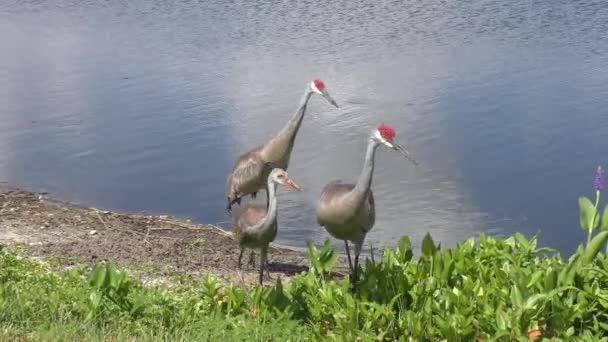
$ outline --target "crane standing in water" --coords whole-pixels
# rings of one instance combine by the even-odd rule
[[[232,218],[233,231],[240,248],[238,263],[240,269],[243,253],[245,248],[256,249],[260,249],[260,264],[259,283],[262,284],[264,267],[267,259],[268,246],[276,237],[278,228],[277,221],[277,215],[278,209],[277,204],[276,191],[279,184],[292,189],[300,190],[299,186],[289,178],[287,172],[280,168],[276,168],[272,170],[267,179],[267,185],[269,201],[268,207],[260,204],[250,203],[236,209]]]
[[[330,103],[339,109],[338,105],[335,101],[329,94],[324,84],[321,80],[317,79],[310,83],[302,97],[298,109],[294,115],[277,135],[264,144],[253,149],[241,155],[236,161],[231,172],[227,178],[226,184],[227,206],[227,211],[230,212],[233,203],[240,204],[241,198],[247,195],[255,198],[258,191],[266,187],[266,181],[270,172],[274,168],[280,168],[287,171],[291,153],[295,142],[296,136],[301,125],[307,106],[308,102],[313,94],[321,95]],[[266,188],[267,196],[267,207],[269,204],[269,200],[268,188]]]
[[[383,145],[399,152],[416,165],[416,160],[411,157],[409,152],[394,140],[395,132],[392,127],[384,124],[373,130],[369,138],[363,169],[356,184],[343,183],[339,181],[334,181],[325,186],[318,201],[316,209],[317,222],[322,226],[335,238],[345,241],[345,246],[351,273],[351,290],[356,290],[358,260],[366,234],[371,230],[375,222],[375,207],[374,198],[371,187],[374,169],[374,158],[377,146]],[[348,241],[352,241],[355,246],[355,255],[354,268],[351,260]]]

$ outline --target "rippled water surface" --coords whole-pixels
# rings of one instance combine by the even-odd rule
[[[448,246],[477,233],[541,232],[541,242],[569,252],[585,237],[577,226],[577,196],[591,193],[595,165],[608,163],[608,5],[605,1],[530,0],[414,1],[179,1],[7,0],[0,2],[0,182],[52,193],[55,197],[104,208],[188,216],[200,222],[225,223],[224,182],[236,156],[275,134],[294,112],[302,92],[312,78],[321,77],[341,107],[338,111],[318,97],[313,97],[297,139],[289,172],[306,191],[280,194],[280,242],[302,247],[307,237],[320,241],[328,236],[314,223],[314,204],[324,184],[336,178],[354,180],[360,171],[368,132],[380,122],[392,123],[401,141],[411,146],[421,164],[415,168],[387,149],[379,150],[374,186],[378,220],[368,240],[375,244],[393,244],[400,235],[410,234],[417,245],[427,231]]]

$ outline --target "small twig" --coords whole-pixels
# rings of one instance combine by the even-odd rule
[[[232,238],[233,236],[231,232],[228,232],[224,230],[220,227],[213,225],[210,224],[205,227],[201,227],[191,224],[187,224],[174,221],[165,219],[161,219],[159,218],[158,220],[164,223],[183,228],[198,231],[206,231],[210,230],[215,231],[225,236]]]
[[[174,226],[175,226],[187,229],[196,230],[201,230],[201,228],[193,225],[189,225],[185,224],[170,220],[164,219],[160,219],[160,218],[157,220]]]
[[[149,246],[150,244],[148,240],[147,239],[149,235],[150,229],[152,228],[148,228],[145,235],[144,240],[143,238],[144,245]]]
[[[111,230],[119,231],[127,233],[132,233],[130,234],[138,235],[146,237],[146,234],[133,230],[123,229],[118,228],[114,228]]]
[[[135,230],[130,230],[117,228],[113,228],[113,230],[128,233],[143,236],[145,239],[147,235],[141,232],[139,232]],[[153,237],[161,239],[165,239],[177,241],[182,239],[165,236],[156,235],[152,235]]]
[[[101,223],[102,223],[106,230],[109,230],[109,228],[105,221],[103,219],[98,210],[96,210],[96,213]]]
[[[232,232],[225,231],[225,230],[218,226],[213,225],[209,225],[206,227],[208,227],[207,229],[216,231],[218,233],[229,238],[234,239],[234,236]]]
[[[163,239],[176,241],[180,241],[183,239],[177,238],[166,236],[157,235],[153,235],[151,236],[161,239]]]

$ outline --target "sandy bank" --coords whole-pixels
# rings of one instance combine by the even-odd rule
[[[111,212],[63,202],[49,198],[45,195],[8,187],[0,187],[0,244],[10,244],[21,243],[27,246],[27,253],[34,257],[56,256],[62,265],[91,264],[104,260],[111,261],[131,269],[145,270],[159,277],[180,273],[194,278],[209,271],[228,282],[256,282],[257,270],[247,265],[240,272],[237,268],[238,247],[231,234],[216,226],[195,224],[188,220],[163,215],[155,216]],[[271,244],[269,272],[273,281],[278,277],[285,279],[308,268],[306,256],[303,252]],[[341,273],[346,270],[342,259],[337,271]],[[248,258],[247,253],[243,259],[245,264]]]

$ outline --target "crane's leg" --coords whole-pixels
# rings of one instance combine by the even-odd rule
[[[355,257],[353,273],[351,287],[352,292],[356,292],[357,272],[359,257],[361,251],[361,247],[362,247],[360,243],[355,243]]]
[[[240,252],[238,260],[238,268],[241,269],[242,267],[242,258],[244,250],[244,249],[242,246],[240,249]]]
[[[348,240],[345,240],[345,248],[347,256],[349,267],[349,269],[352,275],[353,268],[351,260],[349,247],[348,242]]]
[[[267,204],[266,202],[267,206],[266,206],[268,209],[269,205],[269,192],[268,185],[266,185],[266,190],[267,200]]]
[[[266,271],[266,275],[269,280],[272,280],[269,269],[270,269],[270,262],[268,256],[268,251],[265,260],[265,264],[264,266]],[[267,248],[268,250],[268,247]]]
[[[253,249],[250,254],[249,261],[248,260],[248,265],[253,266],[251,267],[255,268],[255,254]]]
[[[260,258],[260,267],[259,280],[259,284],[262,285],[263,281],[264,266],[266,262],[267,257],[267,253],[268,247],[264,247],[261,249]]]

